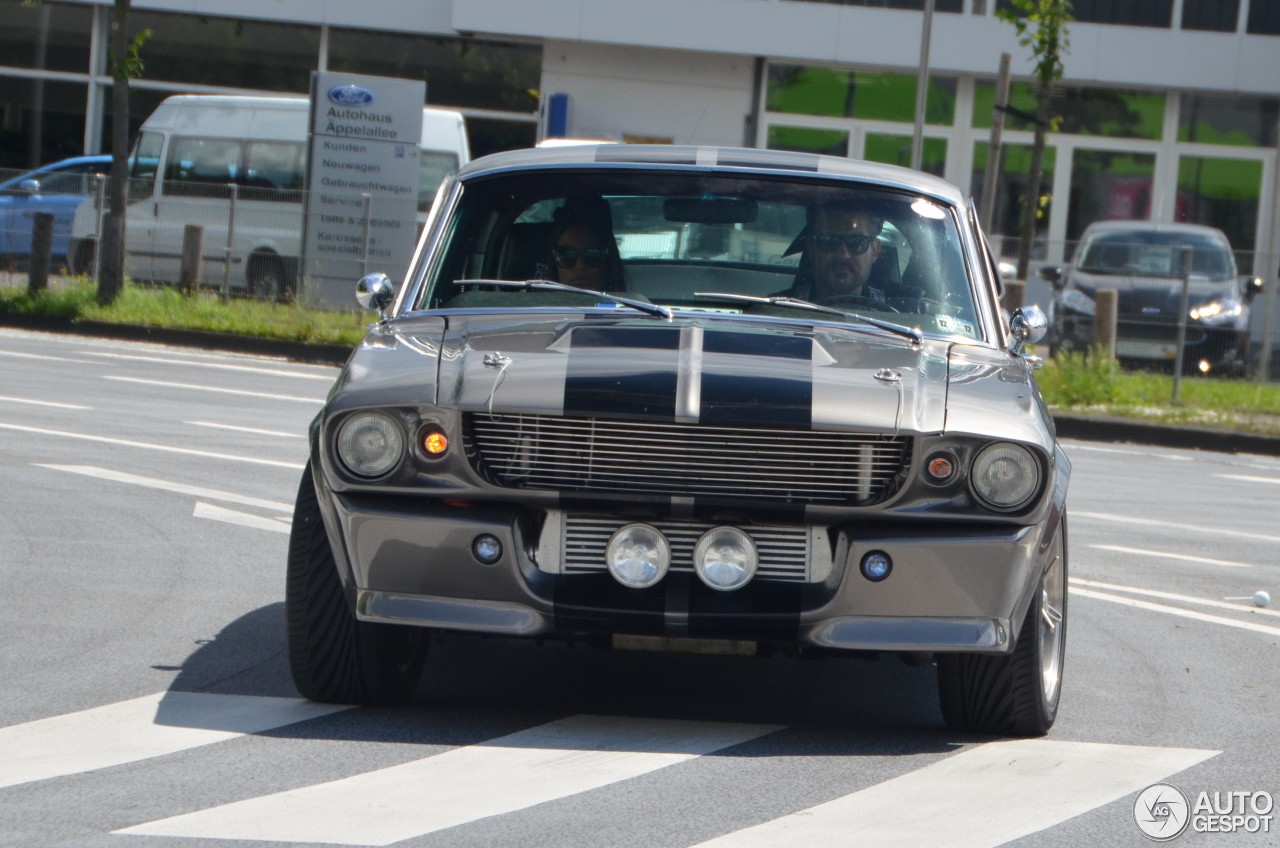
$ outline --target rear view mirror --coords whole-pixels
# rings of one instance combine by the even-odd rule
[[[1244,276],[1241,278],[1242,290],[1242,295],[1246,302],[1251,301],[1264,290],[1264,282],[1260,276]]]
[[[378,312],[381,320],[386,321],[386,310],[394,300],[395,292],[394,286],[386,275],[381,273],[374,273],[365,276],[358,281],[356,289],[357,300],[363,308]]]
[[[665,200],[663,205],[664,219],[669,222],[680,223],[711,224],[729,224],[750,223],[756,220],[758,209],[757,203],[754,199],[729,196],[700,196],[702,197],[670,198]]]

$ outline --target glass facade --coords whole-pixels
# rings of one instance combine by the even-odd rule
[[[1236,32],[1239,9],[1239,0],[1183,0],[1182,20],[1181,25],[1183,29],[1209,31]]]
[[[1237,262],[1244,268],[1250,268],[1251,262],[1241,262],[1240,253],[1251,253],[1255,248],[1258,210],[1261,194],[1263,165],[1259,160],[1183,156],[1179,159],[1178,186],[1175,215],[1176,220],[1197,223],[1209,223],[1224,231],[1237,254]]]
[[[331,32],[329,46],[329,70],[424,80],[427,85],[427,102],[434,105],[531,113],[538,109],[542,54],[541,47],[464,39],[334,28]]]
[[[912,158],[913,134],[906,135],[883,133],[869,133],[865,136],[863,158],[872,161],[910,167]],[[947,143],[945,139],[933,138],[923,138],[922,142],[921,155],[921,170],[940,176],[944,174],[945,168]]]
[[[924,9],[924,0],[795,0],[801,2],[825,3],[839,5],[887,8],[920,11]],[[950,13],[963,13],[963,0],[935,0],[935,11]]]
[[[1248,33],[1266,35],[1280,35],[1280,0],[1250,0],[1246,28]]]
[[[0,77],[0,112],[7,118],[0,122],[0,168],[29,169],[83,153],[87,84],[15,77]]]
[[[1280,117],[1280,99],[1239,96],[1212,96],[1187,94],[1182,97],[1179,118],[1178,141],[1242,146],[1276,147],[1277,121]]]
[[[1089,224],[1099,220],[1148,220],[1152,218],[1156,158],[1154,154],[1146,154],[1104,150],[1076,149],[1072,165],[1067,234],[1068,241],[1077,240]]]
[[[1166,97],[1163,93],[1094,87],[1067,87],[1054,89],[1050,102],[1050,113],[1061,119],[1056,131],[1060,133],[1159,140],[1162,134]],[[990,128],[995,112],[995,85],[988,81],[981,81],[975,84],[973,126],[977,128]],[[1010,86],[1009,106],[1028,116],[1034,115],[1036,108],[1036,90],[1031,84],[1016,83]],[[1030,131],[1034,129],[1033,123],[1017,114],[1007,113],[1005,129]]]
[[[310,71],[316,67],[319,56],[320,27],[239,19],[140,11],[134,10],[128,16],[130,38],[144,30],[152,31],[141,50],[145,79],[276,92],[304,94],[309,90]]]
[[[917,81],[915,74],[859,71],[824,67],[771,64],[767,80],[766,108],[771,111],[795,114],[892,121],[914,122]],[[926,124],[949,125],[954,123],[957,80],[950,77],[930,77],[926,98]]]
[[[847,131],[816,128],[787,126],[774,124],[768,128],[767,148],[837,156],[848,156],[850,135]]]
[[[88,72],[93,13],[90,7],[46,2],[29,6],[18,0],[0,0],[0,65],[68,72]]]
[[[1004,234],[1003,255],[1017,255],[1019,238],[1028,189],[1032,149],[1030,144],[1001,144],[1000,175],[998,181],[991,228],[992,234]],[[1042,239],[1048,234],[1049,218],[1053,201],[1052,188],[1056,166],[1057,152],[1053,145],[1045,145],[1042,161],[1042,173],[1036,225],[1037,239]],[[974,144],[974,153],[971,174],[972,194],[980,209],[982,204],[990,145],[985,141]]]

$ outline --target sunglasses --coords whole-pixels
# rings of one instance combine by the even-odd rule
[[[813,244],[819,252],[828,254],[837,252],[841,244],[853,255],[861,255],[868,250],[874,238],[870,236],[853,235],[816,234],[812,236]]]
[[[608,254],[608,250],[604,247],[590,247],[583,249],[565,246],[558,246],[553,249],[553,254],[558,266],[566,269],[574,267],[580,258],[584,260],[589,268],[600,268]]]

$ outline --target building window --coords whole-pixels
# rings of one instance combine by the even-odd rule
[[[1251,34],[1280,35],[1280,0],[1250,0],[1247,27],[1247,32]]]
[[[1164,93],[1104,88],[1054,88],[1050,104],[1050,114],[1061,118],[1059,133],[1160,140],[1166,99]],[[974,128],[990,128],[994,114],[995,88],[993,83],[981,81],[975,85]],[[1009,106],[1026,115],[1034,115],[1036,108],[1036,89],[1029,83],[1014,83],[1010,89]],[[1006,114],[1006,127],[1013,130],[1034,130],[1033,123],[1017,114]]]
[[[1241,268],[1253,267],[1251,253],[1254,249],[1262,181],[1263,165],[1260,160],[1182,156],[1179,161],[1178,189],[1175,213],[1175,220],[1212,225],[1222,230],[1227,235]]]
[[[1194,30],[1228,32],[1236,32],[1239,7],[1239,0],[1183,0],[1183,6],[1181,27],[1186,30]],[[1256,3],[1260,0],[1252,0]]]
[[[917,81],[915,74],[859,71],[813,66],[770,64],[765,108],[773,112],[913,123]],[[951,77],[931,77],[927,92],[925,122],[934,125],[950,125],[954,122],[956,89],[956,79]]]
[[[441,106],[493,110],[531,114],[537,112],[542,58],[540,46],[334,28],[330,33],[329,70],[427,81],[427,103]]]
[[[1184,95],[1180,104],[1178,140],[1183,141],[1238,146],[1275,147],[1277,120],[1280,116],[1280,100],[1273,98],[1262,98],[1242,96],[1216,96]]]
[[[46,2],[29,6],[18,0],[0,0],[0,47],[0,64],[21,68],[88,73],[93,14],[92,7]]]
[[[250,20],[152,12],[132,11],[128,20],[131,39],[145,28],[153,32],[141,49],[145,79],[302,94],[309,92],[311,71],[316,67],[319,53],[319,27]]]
[[[863,159],[871,161],[910,167],[913,137],[908,135],[881,133],[868,133],[864,141]],[[944,176],[947,144],[945,139],[937,138],[923,138],[921,150],[921,170],[939,176]]]
[[[1096,23],[1165,28],[1172,27],[1172,10],[1173,0],[1073,0],[1072,9],[1075,20],[1084,23]],[[1013,8],[1009,0],[998,0],[997,8],[1001,10],[1009,10]]]
[[[771,125],[768,129],[766,145],[769,149],[793,151],[847,157],[849,146],[849,133],[845,131],[816,128]]]
[[[998,250],[1003,257],[1017,255],[1028,188],[1032,146],[1020,144],[1002,144],[991,234],[1003,234],[1002,245]],[[1047,234],[1052,203],[1053,176],[1056,164],[1056,148],[1047,144],[1043,152],[1039,205],[1040,209],[1036,217],[1036,242],[1043,249],[1042,241]],[[974,145],[974,153],[971,183],[975,200],[981,205],[985,183],[989,146],[988,142],[979,142]],[[1033,250],[1033,254],[1043,256],[1042,250]]]
[[[821,3],[839,5],[884,8],[923,11],[925,4],[924,0],[803,0],[803,2]],[[963,0],[935,0],[935,11],[950,13],[963,13]]]
[[[6,118],[0,122],[0,168],[29,169],[83,153],[85,111],[87,88],[86,84],[36,79],[3,78],[0,87],[0,115]]]
[[[1099,220],[1150,220],[1152,211],[1155,165],[1155,155],[1113,151],[1080,149],[1075,151],[1071,179],[1071,200],[1068,218],[1067,239],[1073,241],[1079,238],[1088,225]]]

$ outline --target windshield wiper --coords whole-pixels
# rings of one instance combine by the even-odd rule
[[[480,285],[489,285],[523,290],[562,291],[597,297],[632,308],[644,313],[661,317],[669,321],[673,319],[673,312],[666,307],[616,295],[611,293],[582,288],[544,279],[533,279],[522,281],[487,279],[466,279],[453,281],[459,286]]]
[[[907,338],[918,344],[922,344],[923,336],[919,330],[896,323],[840,309],[786,296],[757,296],[732,293],[696,292],[695,297],[777,305],[853,318],[870,325]]]

